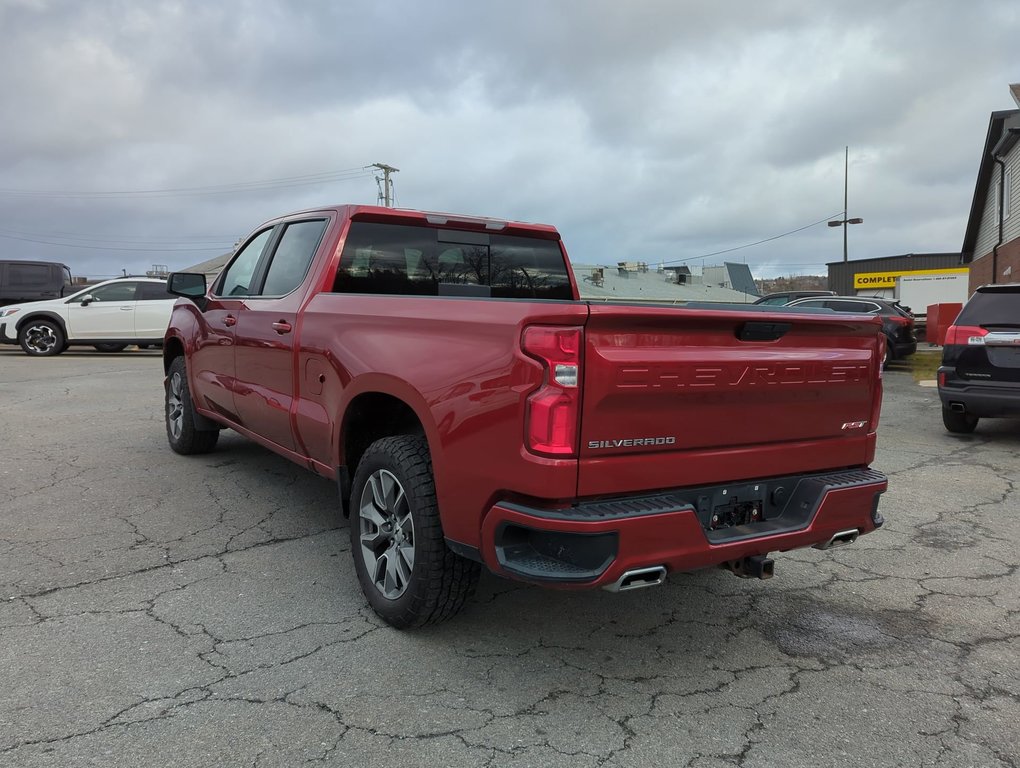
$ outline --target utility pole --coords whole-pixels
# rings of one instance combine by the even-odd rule
[[[845,148],[844,191],[844,207],[842,219],[826,222],[829,227],[843,226],[843,259],[844,263],[848,261],[847,229],[849,224],[858,224],[863,223],[863,219],[858,217],[847,219],[848,205],[848,144]]]
[[[384,163],[375,163],[370,167],[374,167],[382,171],[384,177],[376,177],[377,183],[381,182],[378,201],[383,203],[386,207],[392,207],[393,197],[393,183],[390,177],[391,173],[399,172],[399,169]]]

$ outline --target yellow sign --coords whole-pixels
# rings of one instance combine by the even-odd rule
[[[895,288],[897,278],[903,276],[915,276],[949,274],[964,274],[969,272],[969,268],[955,268],[920,270],[913,271],[906,270],[891,272],[869,273],[855,273],[854,278],[854,289],[876,289]]]

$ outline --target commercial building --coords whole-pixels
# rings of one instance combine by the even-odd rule
[[[963,261],[963,255],[959,252],[943,253],[914,253],[849,261],[828,262],[828,288],[840,295],[862,295],[892,299],[897,297],[896,289],[899,278],[905,276],[912,277],[930,275],[968,274],[968,267]]]

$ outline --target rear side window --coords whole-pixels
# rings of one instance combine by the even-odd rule
[[[533,238],[405,225],[353,222],[346,240],[334,286],[334,293],[398,294],[433,296],[458,293],[452,287],[484,286],[493,298],[509,298],[568,300],[573,298],[566,266],[558,241]]]
[[[865,314],[874,312],[878,310],[878,306],[870,302],[861,302],[846,300],[825,300],[824,306],[840,312],[849,312]]]
[[[143,301],[162,300],[176,299],[177,297],[169,294],[166,289],[166,285],[159,283],[138,283],[137,300]]]
[[[1003,326],[1020,327],[1020,290],[1014,291],[982,291],[978,290],[971,298],[964,307],[956,322],[957,325],[981,326]]]
[[[9,263],[7,268],[8,282],[10,288],[46,288],[50,282],[50,269],[49,265]]]

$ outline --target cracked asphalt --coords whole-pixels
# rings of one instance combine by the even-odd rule
[[[885,528],[841,550],[779,553],[773,581],[745,581],[719,570],[671,576],[663,587],[624,594],[551,592],[485,576],[465,615],[439,627],[404,634],[380,624],[363,602],[351,562],[346,526],[337,516],[334,486],[227,431],[210,456],[181,458],[165,446],[160,354],[70,352],[53,359],[30,359],[13,348],[0,353],[0,766],[13,766],[580,766],[721,768],[725,766],[1020,766],[1020,498],[1020,423],[984,421],[974,436],[952,437],[941,427],[936,390],[918,387],[905,370],[888,371],[877,467],[890,475]]]

